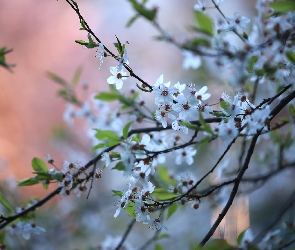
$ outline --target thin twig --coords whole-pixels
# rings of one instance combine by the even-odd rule
[[[128,226],[127,227],[125,232],[120,242],[116,248],[114,249],[116,250],[120,250],[120,249],[127,237],[131,231],[132,228],[136,221],[136,219],[132,219]]]

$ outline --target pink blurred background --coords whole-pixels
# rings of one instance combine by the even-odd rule
[[[83,71],[80,81],[87,81],[91,87],[91,91],[95,91],[108,88],[106,80],[110,74],[107,68],[114,65],[113,59],[107,59],[99,71],[99,61],[95,56],[95,49],[90,50],[84,49],[73,41],[77,39],[87,40],[87,34],[83,31],[79,31],[80,25],[76,14],[65,1],[46,1],[32,0],[28,1],[0,1],[0,46],[6,46],[15,50],[7,56],[7,62],[16,64],[12,74],[0,67],[0,97],[1,107],[0,117],[1,121],[0,132],[0,163],[2,176],[12,173],[17,179],[27,177],[31,170],[30,162],[33,157],[41,157],[48,152],[55,159],[61,162],[64,157],[60,148],[52,139],[52,129],[59,124],[64,124],[62,117],[66,104],[55,94],[59,87],[45,76],[46,71],[54,72],[67,80],[71,79],[76,68],[82,65]],[[130,29],[125,29],[125,24],[134,13],[128,1],[105,0],[95,1],[77,1],[84,16],[92,29],[108,48],[114,51],[115,34],[123,41],[129,40],[128,50],[130,57],[130,64],[134,71],[147,81],[152,83],[158,78],[160,74],[164,74],[164,80],[174,82],[188,78],[181,69],[182,55],[174,46],[152,40],[157,33],[150,24],[140,18]],[[163,27],[182,40],[189,33],[183,28],[193,23],[192,9],[196,1],[167,1],[150,1],[151,6],[155,5],[159,6],[159,20]],[[222,7],[229,16],[231,11],[224,8],[235,6],[225,3]],[[244,1],[232,1],[236,6]]]

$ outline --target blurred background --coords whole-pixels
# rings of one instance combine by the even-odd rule
[[[64,160],[86,162],[93,156],[91,140],[86,135],[85,124],[77,122],[70,127],[62,118],[67,104],[55,94],[60,87],[46,76],[45,72],[50,71],[70,81],[78,67],[84,68],[76,91],[82,100],[87,100],[92,93],[109,89],[106,79],[110,76],[109,67],[115,65],[114,59],[107,58],[99,70],[99,59],[95,57],[95,49],[87,49],[75,43],[74,39],[87,40],[87,34],[83,31],[79,31],[80,25],[77,15],[64,0],[48,1],[30,0],[26,1],[0,1],[0,47],[5,46],[14,50],[7,57],[7,62],[17,64],[11,73],[0,67],[0,121],[0,160],[1,178],[3,182],[8,179],[17,180],[31,176],[31,161],[33,157],[43,158],[48,152],[60,167]],[[153,39],[158,33],[149,23],[142,19],[137,20],[128,30],[125,25],[134,14],[129,1],[105,0],[84,0],[77,2],[83,15],[92,29],[105,45],[114,52],[113,44],[117,35],[122,42],[129,41],[127,48],[130,58],[130,66],[136,74],[152,85],[160,75],[164,73],[164,82],[197,83],[200,87],[207,85],[212,96],[210,100],[217,100],[222,92],[229,87],[220,81],[217,76],[208,77],[209,72],[203,68],[186,71],[182,69],[183,56],[179,50],[172,45]],[[38,225],[46,228],[48,236],[42,235],[28,242],[18,239],[23,249],[36,249],[42,245],[42,249],[54,249],[53,245],[58,245],[62,249],[79,249],[83,247],[98,246],[109,235],[114,237],[122,235],[130,219],[125,214],[114,220],[113,215],[116,209],[113,205],[114,201],[110,199],[110,190],[123,185],[116,181],[120,174],[112,172],[107,173],[97,184],[89,199],[70,197],[64,200],[59,197],[43,207],[38,213]],[[210,222],[215,215],[207,212],[211,202],[204,201],[198,211],[194,211],[193,215],[185,218],[174,216],[165,224],[170,230],[166,232],[180,239],[172,241],[176,250],[198,242],[210,227]],[[182,42],[192,34],[185,28],[194,23],[193,7],[198,1],[150,0],[149,5],[159,7],[159,23],[170,33]],[[234,226],[234,236],[249,225],[248,206],[247,196],[238,208],[232,210],[233,216],[228,216],[230,223],[219,230],[231,231],[228,225]],[[255,1],[225,0],[221,7],[226,16],[232,17],[232,13],[236,11],[250,18],[255,12]],[[153,231],[140,224],[128,239],[131,245],[139,246]],[[35,196],[41,197],[55,188],[44,191],[40,188],[20,188],[19,200]],[[201,167],[209,155],[204,153],[199,159]],[[89,85],[88,91],[83,90],[83,82]],[[208,11],[214,18],[219,14],[214,11]],[[56,242],[47,242],[53,236]],[[187,206],[184,210],[193,211]],[[213,149],[218,149],[218,145],[215,145]],[[220,231],[220,237],[225,233]],[[170,244],[167,239],[165,244]]]

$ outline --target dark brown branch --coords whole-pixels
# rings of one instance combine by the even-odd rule
[[[120,242],[116,248],[114,249],[116,250],[120,250],[121,247],[129,234],[131,232],[132,228],[136,221],[137,220],[133,219],[132,220],[129,224]]]

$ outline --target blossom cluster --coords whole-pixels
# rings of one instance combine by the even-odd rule
[[[196,153],[200,151],[198,147],[202,142],[211,142],[219,137],[229,149],[239,136],[244,136],[245,141],[260,133],[271,130],[270,122],[273,118],[270,99],[263,99],[265,94],[276,94],[289,83],[293,85],[295,57],[294,39],[287,40],[294,35],[295,15],[292,11],[281,15],[274,13],[267,0],[258,0],[256,6],[259,14],[255,20],[251,20],[237,12],[233,12],[233,17],[226,17],[219,8],[223,0],[211,1],[210,5],[205,0],[198,0],[194,7],[195,13],[205,15],[201,18],[210,24],[203,31],[200,26],[196,29],[206,34],[203,40],[198,37],[180,44],[173,39],[168,40],[178,46],[185,57],[183,64],[184,69],[192,68],[196,69],[207,61],[200,56],[210,56],[210,67],[230,78],[229,82],[237,91],[231,96],[224,91],[217,101],[209,102],[212,92],[208,94],[208,85],[196,83],[187,84],[164,82],[163,74],[151,85],[147,85],[141,78],[142,85],[137,87],[152,97],[152,111],[139,96],[141,92],[131,89],[129,98],[123,93],[124,81],[135,76],[129,64],[129,56],[125,46],[128,42],[121,44],[118,38],[115,46],[119,55],[114,55],[100,42],[94,44],[90,36],[88,46],[99,47],[96,53],[101,67],[105,57],[112,56],[117,62],[110,69],[111,76],[106,79],[112,91],[94,96],[94,100],[69,104],[63,118],[72,124],[75,117],[85,118],[88,123],[88,134],[93,140],[93,150],[99,150],[99,156],[94,160],[104,163],[103,169],[107,167],[119,170],[129,183],[127,190],[113,192],[119,197],[115,204],[116,210],[113,217],[118,217],[123,209],[133,216],[136,221],[146,224],[155,229],[165,228],[162,222],[162,213],[168,206],[190,203],[196,210],[199,206],[200,197],[196,192],[198,184],[188,174],[176,177],[164,184],[156,180],[158,169],[173,162],[184,169],[184,165],[194,166]],[[101,178],[102,171],[94,165],[95,173],[90,175],[81,163],[64,161],[61,171],[53,165],[53,160],[48,156],[47,161],[55,167],[47,172],[51,177],[40,183],[47,184],[51,181],[57,181],[61,196],[65,197],[72,192],[79,196],[88,189],[87,184],[94,178]],[[22,234],[25,239],[29,238],[31,233],[39,234],[46,231],[32,223],[20,221],[10,226],[8,231],[12,234]],[[223,20],[217,19],[210,30],[211,19],[204,14],[212,8],[216,9],[222,14]],[[120,112],[100,100],[117,101],[121,104],[125,112]],[[216,176],[220,180],[227,165],[227,163],[217,169]],[[164,201],[157,197],[158,190],[165,192]],[[255,95],[259,87],[264,91],[259,98]],[[231,40],[230,35],[235,34],[239,41],[236,43]],[[206,197],[218,188],[207,191],[202,198]],[[160,211],[156,218],[152,215],[155,211]],[[218,164],[211,169],[212,174]],[[210,172],[200,179],[200,183]],[[152,123],[153,127],[145,127]],[[104,247],[108,248],[108,240]],[[248,28],[252,23],[252,30]],[[218,160],[219,164],[223,156]],[[133,130],[131,134],[130,125]]]

